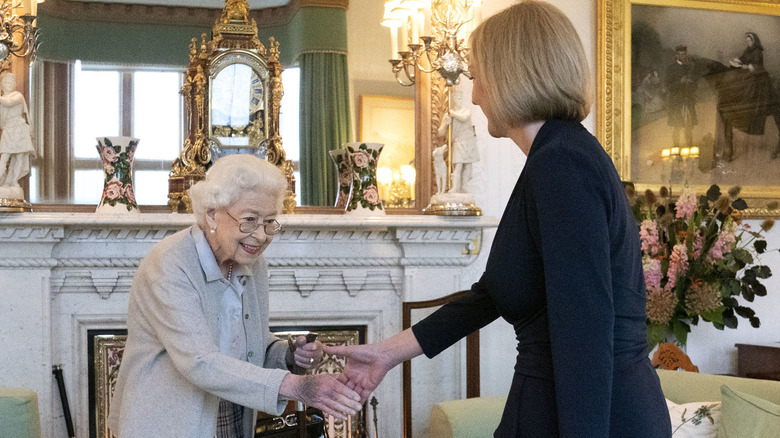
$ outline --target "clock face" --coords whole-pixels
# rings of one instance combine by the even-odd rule
[[[259,78],[253,70],[250,91],[250,112],[254,113],[265,109],[265,102],[264,85],[262,79]]]

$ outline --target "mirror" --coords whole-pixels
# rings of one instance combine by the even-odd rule
[[[212,77],[210,87],[209,133],[212,153],[212,160],[235,150],[242,153],[255,153],[265,158],[268,135],[267,105],[268,71],[265,66],[252,65],[253,58],[247,54],[239,53],[232,56],[233,60],[222,62],[223,66]],[[219,65],[215,59],[211,67]]]
[[[65,210],[93,211],[95,206],[88,200],[79,202],[78,194],[102,191],[88,186],[84,191],[74,185],[74,174],[62,170],[62,163],[70,162],[77,139],[66,125],[48,133],[52,126],[68,124],[74,117],[67,109],[73,107],[66,94],[70,88],[68,65],[78,59],[87,60],[74,50],[65,50],[64,46],[77,43],[96,47],[103,58],[90,59],[94,68],[103,69],[116,54],[124,56],[121,67],[161,65],[180,74],[180,85],[187,65],[187,47],[191,38],[210,31],[225,2],[215,1],[208,8],[189,0],[181,0],[177,6],[160,6],[161,0],[149,0],[140,5],[130,0],[109,0],[96,7],[94,2],[78,0],[48,0],[39,6],[39,24],[44,38],[36,65],[41,68],[47,61],[54,61],[54,81],[47,72],[31,79],[31,114],[44,112],[32,104],[43,94],[59,95],[61,99],[54,102],[43,101],[48,108],[56,108],[57,112],[34,126],[48,131],[35,133],[37,139],[51,138],[57,148],[63,147],[62,153],[41,153],[39,157],[43,161],[39,170],[38,193],[47,195],[37,198],[49,204],[49,210]],[[360,137],[360,96],[365,94],[407,98],[414,98],[414,87],[400,87],[390,73],[388,30],[379,24],[384,5],[384,0],[360,0],[360,5],[344,0],[331,0],[326,8],[320,0],[290,0],[288,5],[258,10],[250,0],[250,17],[256,20],[261,35],[260,39],[267,47],[269,35],[277,35],[280,42],[280,60],[287,67],[294,67],[300,52],[315,53],[318,45],[328,44],[332,34],[342,32],[343,52],[348,47],[349,106],[351,114],[351,141],[372,140]],[[173,127],[179,140],[164,138],[158,133],[138,135],[134,124],[129,133],[141,138],[139,153],[158,153],[160,149],[153,140],[162,145],[181,148],[190,127],[184,123]],[[155,178],[149,180],[149,187],[164,187],[173,160],[179,155],[175,152],[156,162],[136,160],[136,171],[155,172]],[[76,167],[76,171],[100,170],[100,162],[94,152],[94,135],[85,135],[89,142],[80,146],[89,153],[90,161]],[[298,150],[298,126],[281,134],[287,157],[297,160],[292,151]],[[143,212],[168,211],[164,192],[162,201],[153,209],[139,199]],[[310,15],[315,11],[325,18],[312,25],[302,21],[302,15]],[[101,135],[107,134],[105,125],[89,117],[87,121]],[[297,101],[296,89],[285,87],[285,99],[291,98]],[[165,27],[164,44],[158,44],[159,37],[150,38]],[[297,118],[297,113],[280,114],[281,121]],[[103,32],[115,36],[110,42],[101,44]],[[62,51],[57,57],[49,56],[55,48]],[[37,205],[34,211],[45,211],[44,206]],[[181,119],[185,120],[187,108],[182,109]],[[384,152],[389,152],[392,145],[387,143]],[[63,144],[63,139],[70,139],[71,145]],[[341,146],[327,144],[332,149]],[[180,89],[177,84],[174,98]],[[324,165],[333,166],[328,160]]]

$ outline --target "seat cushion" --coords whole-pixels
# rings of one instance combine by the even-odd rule
[[[722,407],[720,431],[718,436],[725,438],[752,438],[775,437],[780,433],[780,405],[771,402],[753,395],[733,390],[724,384],[721,388],[722,396]]]
[[[441,402],[432,407],[429,425],[429,436],[439,438],[492,438],[494,430],[498,427],[506,401],[506,396],[499,396],[495,397],[482,397]]]

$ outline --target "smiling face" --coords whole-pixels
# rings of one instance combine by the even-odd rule
[[[256,262],[262,253],[274,238],[266,234],[262,225],[249,235],[239,230],[239,222],[258,221],[262,223],[273,221],[278,213],[278,200],[275,196],[264,191],[249,191],[241,194],[231,206],[209,210],[206,215],[206,220],[209,228],[214,230],[214,234],[206,229],[205,235],[219,265],[225,273],[232,262],[244,265],[250,265]]]

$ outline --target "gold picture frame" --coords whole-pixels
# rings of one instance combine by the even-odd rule
[[[735,184],[742,187],[741,195],[751,208],[747,211],[748,217],[776,217],[780,211],[767,209],[767,203],[780,200],[780,173],[766,170],[780,166],[780,156],[770,159],[774,142],[780,147],[780,139],[776,133],[780,130],[780,117],[767,116],[765,120],[768,131],[761,137],[734,134],[732,154],[724,161],[723,155],[725,132],[719,98],[720,89],[712,84],[712,60],[721,60],[728,68],[728,59],[739,57],[746,44],[745,37],[747,31],[759,33],[765,47],[772,47],[765,57],[766,70],[777,85],[780,78],[780,59],[775,54],[780,46],[780,0],[598,0],[598,24],[596,133],[607,153],[611,156],[622,179],[634,182],[637,190],[654,189],[671,186],[673,193],[679,193],[686,182],[693,186],[698,194],[704,194],[710,184],[719,184],[724,191]],[[685,158],[678,154],[663,158],[663,149],[671,149],[673,133],[666,116],[650,105],[652,96],[642,100],[645,90],[637,90],[646,83],[650,89],[654,80],[663,81],[664,67],[674,62],[675,47],[686,44],[688,54],[700,68],[708,67],[706,76],[697,77],[701,82],[697,89],[696,111],[700,122],[694,128],[694,144],[701,142],[699,155]],[[641,51],[647,39],[639,37],[639,33],[648,29],[651,37],[658,38],[658,53],[666,57],[655,63],[660,69],[647,71],[644,56],[653,51]],[[644,19],[642,13],[654,19]]]
[[[126,343],[127,335],[106,334],[94,335],[93,343],[94,351],[95,425],[97,438],[115,438],[108,428],[107,422],[110,406],[110,401],[115,388],[122,356]],[[361,413],[350,417],[347,421],[337,420],[331,417],[326,417],[326,425],[330,438],[350,438],[357,435],[359,430],[366,430],[365,415]],[[357,345],[361,343],[360,330],[346,329],[318,330],[318,340],[327,346],[342,345]],[[345,358],[325,354],[315,373],[319,374],[326,373],[330,374],[342,372],[346,364]],[[287,334],[296,335],[309,332],[274,330],[274,335],[281,339],[286,339]]]
[[[120,365],[126,342],[127,335],[117,335],[108,334],[104,335],[95,335],[94,340],[95,404],[96,434],[97,438],[114,438],[107,425],[107,420],[109,413],[110,403],[116,384]]]
[[[366,431],[365,416],[365,406],[363,411],[349,417],[345,420],[339,420],[325,414],[325,426],[327,430],[327,436],[331,438],[350,438],[361,436]],[[328,346],[356,345],[361,344],[360,330],[354,329],[342,329],[334,327],[334,330],[315,330],[318,334],[317,340]],[[347,362],[345,358],[324,354],[320,363],[312,374],[337,374],[343,372]],[[280,339],[286,340],[289,333],[294,338],[300,335],[306,335],[310,331],[276,329],[272,328],[273,335]]]

